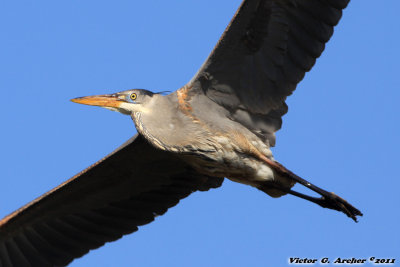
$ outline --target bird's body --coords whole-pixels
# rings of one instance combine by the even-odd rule
[[[64,183],[11,214],[0,220],[0,266],[56,266],[65,265],[89,251],[137,230],[139,226],[149,223],[194,191],[204,191],[221,186],[224,178],[254,187],[274,197],[290,194],[313,202],[323,207],[340,211],[356,221],[361,212],[343,199],[314,185],[290,171],[273,158],[271,149],[275,144],[275,132],[281,128],[283,115],[289,110],[285,101],[322,53],[349,0],[244,0],[213,51],[197,73],[185,86],[167,96],[141,89],[126,90],[118,93],[75,98],[73,102],[102,107],[131,116],[139,133],[108,156]],[[319,194],[321,198],[311,197],[291,189],[297,182]]]
[[[186,87],[166,96],[160,94],[154,95],[152,99],[143,106],[143,110],[132,113],[132,117],[138,131],[152,144],[156,147],[177,154],[200,173],[213,177],[225,177],[237,182],[257,187],[266,182],[273,182],[289,188],[293,186],[294,182],[278,174],[263,161],[263,156],[273,160],[269,144],[264,142],[258,137],[241,124],[228,118],[228,111],[203,95],[196,95],[192,97],[188,96]],[[270,196],[280,196],[285,192],[270,189]]]

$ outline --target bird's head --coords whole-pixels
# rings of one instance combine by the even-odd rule
[[[71,99],[72,102],[88,105],[103,107],[113,111],[116,111],[130,116],[134,112],[144,112],[146,109],[146,104],[148,104],[155,94],[150,91],[142,89],[132,89],[112,94],[98,95],[82,97]]]

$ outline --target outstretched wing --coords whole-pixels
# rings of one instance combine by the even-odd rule
[[[281,128],[281,118],[287,111],[285,100],[295,89],[297,85],[303,78],[306,72],[310,70],[324,49],[326,43],[332,35],[334,26],[339,22],[343,10],[350,0],[244,0],[234,17],[210,55],[199,71],[186,87],[190,89],[191,93],[201,93],[206,95],[212,100],[228,109],[233,119],[243,124],[271,145],[275,143],[274,132]]]
[[[157,216],[161,215],[191,193],[197,190],[203,191],[218,187],[222,184],[223,179],[203,176],[193,171],[183,162],[172,154],[153,148],[142,136],[135,136],[111,154],[105,158],[59,186],[1,220],[0,225],[0,266],[63,266],[107,242],[116,240],[127,234],[137,231],[139,226],[149,223]]]

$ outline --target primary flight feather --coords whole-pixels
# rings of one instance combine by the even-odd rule
[[[323,207],[341,211],[354,220],[363,214],[343,199],[312,184],[290,171],[274,159],[270,148],[275,145],[275,132],[280,129],[283,115],[287,112],[286,97],[290,95],[321,54],[349,0],[244,0],[213,51],[192,80],[183,87],[167,96],[141,89],[133,89],[112,94],[75,98],[73,102],[103,107],[131,116],[139,133],[111,154],[54,189],[2,219],[0,223],[0,266],[63,266],[108,242],[116,240],[124,235],[138,230],[138,226],[149,223],[175,205],[183,198],[196,191],[204,191],[221,186],[224,178],[258,188],[273,197],[291,194],[313,202]],[[291,190],[296,182],[320,194],[320,198],[313,197]]]

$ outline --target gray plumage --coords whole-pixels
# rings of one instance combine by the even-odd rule
[[[100,246],[137,230],[139,226],[149,223],[194,191],[206,191],[220,186],[225,178],[255,187],[273,197],[291,194],[315,203],[323,207],[341,211],[354,220],[363,214],[343,199],[314,185],[294,174],[274,159],[270,148],[275,145],[275,132],[281,128],[283,116],[288,110],[285,100],[315,63],[333,33],[333,28],[340,19],[348,0],[244,0],[234,17],[209,57],[189,83],[175,92],[168,95],[157,94],[143,89],[132,89],[113,94],[76,98],[73,102],[104,107],[131,116],[139,133],[108,156],[64,183],[6,217],[0,221],[0,266],[62,266]],[[321,198],[310,197],[291,189],[296,182],[320,194]]]

